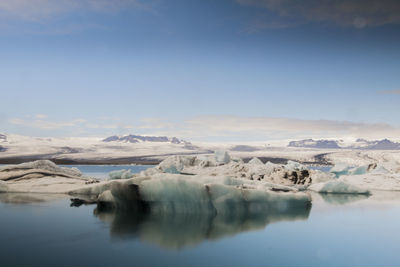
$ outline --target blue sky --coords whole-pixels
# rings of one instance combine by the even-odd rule
[[[393,0],[375,1],[371,0],[327,1],[320,4],[310,0],[299,2],[286,0],[223,0],[219,1],[133,0],[7,0],[0,2],[0,47],[1,89],[0,132],[39,136],[100,136],[129,133],[174,135],[197,140],[263,140],[285,138],[350,136],[371,138],[398,137],[400,132],[400,5]]]

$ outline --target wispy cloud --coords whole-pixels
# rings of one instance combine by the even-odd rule
[[[325,1],[305,0],[301,1],[283,0],[236,0],[239,4],[264,8],[276,14],[283,22],[292,21],[299,23],[306,22],[326,22],[344,26],[349,26],[357,28],[362,28],[370,26],[378,26],[388,24],[396,24],[400,23],[400,2],[396,0],[337,0]]]
[[[36,113],[35,118],[40,119],[44,119],[48,118],[48,115],[44,114],[37,114]]]
[[[158,127],[151,128],[147,127],[148,133],[154,133],[166,135],[172,135],[192,140],[207,140],[211,139],[240,141],[243,140],[257,140],[255,141],[285,139],[308,138],[358,137],[365,138],[397,138],[400,134],[400,129],[385,123],[368,123],[344,121],[324,120],[306,120],[287,118],[261,117],[219,116],[210,116],[195,117],[181,122],[173,122],[163,121],[166,123],[171,123],[171,127],[160,130]]]
[[[31,119],[22,119],[18,118],[10,119],[9,123],[20,127],[40,129],[45,136],[53,130],[59,130],[65,132],[79,132],[87,135],[94,134],[99,135],[135,133],[136,134],[159,135],[175,136],[189,140],[198,141],[209,141],[213,140],[224,141],[260,141],[309,138],[335,138],[348,137],[374,139],[377,138],[393,138],[397,139],[400,134],[400,129],[385,123],[370,123],[343,121],[327,120],[307,120],[290,118],[268,117],[257,117],[223,116],[210,115],[208,116],[200,116],[180,121],[172,121],[162,118],[146,118],[141,120],[136,124],[113,120],[107,121],[102,120],[98,121],[88,121],[84,119],[76,119],[64,121],[53,121],[48,118],[38,119],[36,116]]]
[[[34,119],[30,120],[26,119],[13,118],[9,120],[9,124],[10,123],[14,125],[27,127],[36,128],[44,130],[50,130],[66,128],[71,127],[76,127],[80,126],[87,121],[83,119],[76,119],[68,121],[52,121],[41,119]]]
[[[112,13],[117,12],[129,8],[151,9],[151,1],[133,0],[2,0],[0,3],[0,15],[35,21],[49,18],[63,14],[73,12],[87,11],[91,12]]]
[[[10,124],[18,126],[38,129],[46,131],[47,130],[53,130],[72,129],[70,128],[78,129],[81,131],[89,132],[94,129],[103,129],[126,130],[132,129],[135,127],[132,125],[120,122],[110,121],[105,122],[103,121],[99,123],[94,122],[90,122],[85,119],[80,118],[76,119],[61,121],[54,121],[49,119],[47,115],[43,114],[37,114],[32,117],[28,119],[13,118],[8,121]]]

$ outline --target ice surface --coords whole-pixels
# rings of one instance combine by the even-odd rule
[[[359,175],[367,173],[368,169],[368,165],[364,165],[364,166],[355,167],[348,170],[348,174],[351,175]]]
[[[309,169],[305,166],[297,162],[289,160],[285,166],[285,169],[295,171],[299,171],[305,170]]]
[[[159,170],[160,168],[164,173],[168,173],[179,174],[183,169],[185,165],[189,166],[194,164],[195,157],[189,156],[185,157],[181,156],[171,156],[161,162],[158,166]]]
[[[59,167],[54,163],[52,161],[46,160],[36,160],[38,161],[34,161],[15,165],[9,165],[1,167],[0,168],[0,172],[8,172],[16,170],[38,169],[56,173],[64,174],[70,176],[78,176],[76,177],[82,176],[82,173],[76,168]]]
[[[221,163],[225,164],[229,163],[231,159],[230,156],[227,151],[222,150],[218,150],[216,151],[215,152],[215,159],[217,163]]]
[[[255,165],[264,165],[264,164],[261,160],[256,157],[252,158],[248,163],[248,164]]]
[[[97,182],[97,180],[87,177],[83,177],[80,171],[74,168],[60,167],[50,161],[44,160],[40,160],[21,164],[4,166],[0,170],[0,180],[3,181],[0,186],[2,191],[18,193],[26,192],[37,193],[65,193],[71,190],[79,188],[88,184]]]
[[[105,202],[107,206],[112,206],[118,209],[149,209],[154,213],[185,213],[208,212],[218,214],[244,214],[249,212],[249,210],[280,209],[284,209],[296,206],[305,206],[310,204],[311,199],[309,195],[295,190],[281,190],[285,192],[276,192],[270,189],[274,186],[266,183],[258,183],[244,179],[239,179],[228,177],[218,177],[195,175],[191,176],[185,175],[163,173],[159,173],[150,177],[139,177],[126,180],[115,180],[108,188],[103,186],[104,191],[100,196],[99,200]],[[101,184],[94,187],[100,188]],[[112,194],[106,192],[108,189]]]
[[[336,175],[336,177],[338,177],[342,175],[347,175],[351,167],[348,165],[344,163],[337,163],[331,168],[330,172]]]
[[[400,191],[400,173],[388,173],[384,174],[378,173],[366,173],[368,174],[356,175],[345,175],[340,177],[339,180],[343,181],[343,182],[362,187],[371,190],[399,191]]]
[[[131,170],[122,169],[120,170],[111,171],[109,174],[109,178],[112,179],[126,179],[131,178],[135,175],[131,173]]]

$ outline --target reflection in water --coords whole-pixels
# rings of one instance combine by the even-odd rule
[[[371,195],[361,194],[347,194],[327,193],[321,193],[320,195],[326,203],[338,205],[342,205],[347,204],[358,201],[367,199]]]
[[[113,239],[134,239],[138,238],[149,243],[158,245],[163,248],[175,250],[190,246],[196,245],[206,240],[215,240],[234,235],[247,231],[260,230],[264,229],[268,224],[281,221],[307,220],[312,206],[308,205],[306,206],[300,206],[284,209],[265,210],[265,212],[259,211],[255,213],[248,212],[233,216],[229,213],[225,214],[213,214],[212,212],[190,213],[150,213],[134,213],[127,211],[102,211],[95,209],[95,215],[101,220],[110,224],[110,234]]]
[[[17,204],[23,204],[36,203],[53,201],[68,198],[68,195],[58,194],[49,194],[27,193],[0,193],[0,202],[4,203]]]

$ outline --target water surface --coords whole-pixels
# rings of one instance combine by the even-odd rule
[[[312,194],[313,202],[311,207],[263,213],[256,216],[250,216],[243,214],[236,216],[212,216],[208,214],[161,214],[157,215],[107,212],[98,212],[95,205],[70,207],[69,196],[29,194],[0,194],[0,253],[2,266],[186,266],[397,266],[400,261],[400,254],[398,250],[400,238],[400,193],[378,193],[369,197],[354,195],[326,195]]]

